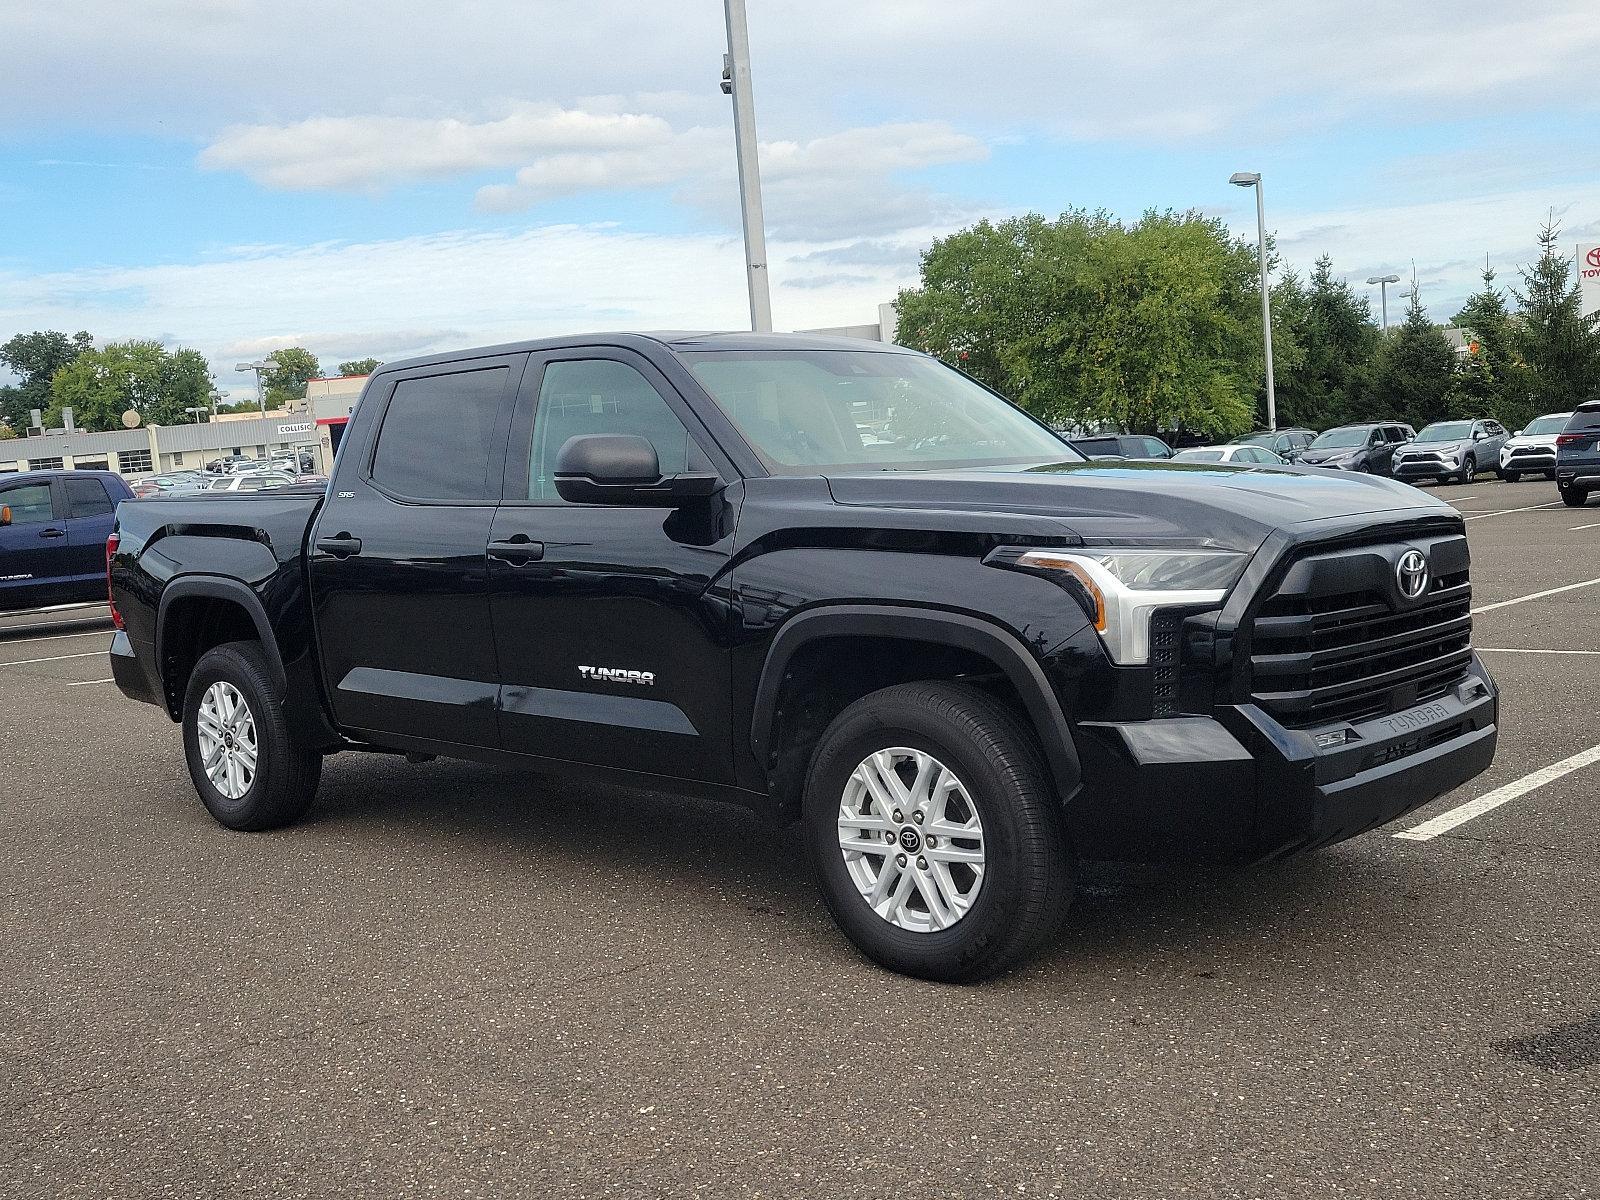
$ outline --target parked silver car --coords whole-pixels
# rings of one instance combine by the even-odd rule
[[[1510,435],[1496,419],[1480,419],[1433,422],[1418,433],[1415,440],[1395,451],[1392,472],[1395,477],[1413,483],[1426,479],[1469,483],[1480,470],[1498,470],[1501,450]]]

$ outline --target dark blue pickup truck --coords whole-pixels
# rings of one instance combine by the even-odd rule
[[[132,496],[128,485],[114,472],[56,470],[27,472],[0,478],[0,612],[104,599],[106,594],[106,542],[113,528],[117,504]]]

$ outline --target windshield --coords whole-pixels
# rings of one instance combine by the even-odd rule
[[[759,351],[686,352],[681,356],[695,376],[775,474],[810,474],[826,468],[858,471],[1033,464],[1081,460],[1082,456],[1044,426],[959,373],[923,356],[865,351],[777,350]]]
[[[1524,430],[1525,434],[1532,435],[1558,433],[1564,430],[1571,414],[1545,415],[1535,419]]]
[[[1329,430],[1318,436],[1311,444],[1310,449],[1361,447],[1365,446],[1368,440],[1369,432],[1366,428],[1351,427]]]
[[[1428,425],[1419,433],[1416,440],[1422,442],[1464,441],[1471,437],[1472,422],[1441,422]]]
[[[1215,449],[1192,449],[1178,452],[1174,457],[1174,461],[1219,461],[1223,459],[1225,451]]]

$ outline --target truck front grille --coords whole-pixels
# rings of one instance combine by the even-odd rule
[[[1465,677],[1471,658],[1471,591],[1464,538],[1454,537],[1398,545],[1362,547],[1300,557],[1282,577],[1277,589],[1259,604],[1247,627],[1249,698],[1286,726],[1302,728],[1342,721],[1353,722],[1398,712],[1440,696]],[[1431,587],[1420,600],[1405,601],[1394,584],[1393,561],[1408,548],[1421,548],[1430,561]]]

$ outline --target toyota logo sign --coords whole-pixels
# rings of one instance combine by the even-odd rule
[[[1587,264],[1593,268],[1600,268],[1600,245],[1589,249],[1585,257]]]
[[[1400,558],[1396,566],[1396,577],[1399,590],[1402,596],[1409,600],[1417,600],[1427,591],[1429,580],[1429,571],[1426,558],[1420,551],[1413,549],[1405,552]]]

